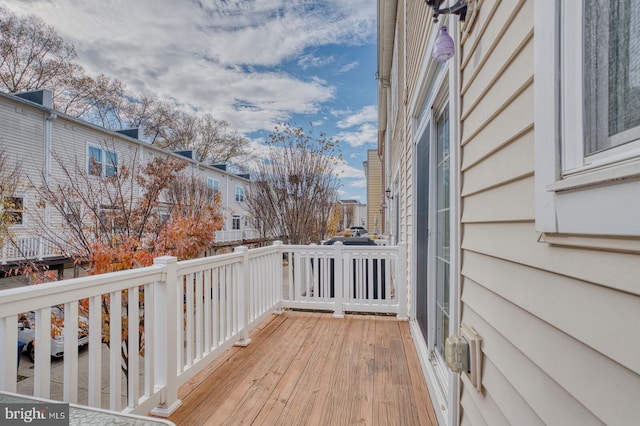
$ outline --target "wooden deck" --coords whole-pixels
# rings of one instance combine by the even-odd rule
[[[180,389],[179,397],[184,403],[169,419],[179,425],[240,425],[438,425],[427,391],[407,322],[398,321],[393,317],[362,315],[348,315],[343,319],[332,318],[331,314],[287,311],[283,314],[271,316],[256,329],[249,346],[232,348]]]

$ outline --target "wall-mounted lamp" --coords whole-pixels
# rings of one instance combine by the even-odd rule
[[[448,34],[447,27],[443,26],[440,30],[439,35],[434,45],[432,56],[435,62],[445,62],[453,57],[455,52],[455,45],[452,37]]]
[[[458,0],[453,6],[445,8],[439,9],[440,5],[446,0],[425,0],[426,4],[433,9],[433,14],[434,22],[438,22],[438,16],[442,14],[454,14],[459,16],[460,21],[464,21],[466,17],[468,5],[468,0]]]
[[[443,26],[434,45],[432,56],[435,62],[445,62],[453,57],[455,52],[455,45],[453,40],[448,33],[446,26]],[[425,0],[426,4],[433,9],[433,16],[434,22],[438,22],[438,16],[442,14],[455,14],[459,16],[460,21],[465,21],[468,5],[467,0],[458,0],[453,6],[440,9],[440,6],[445,0]]]
[[[385,191],[386,198],[390,200],[393,200],[393,196],[391,195],[391,191],[388,187]]]

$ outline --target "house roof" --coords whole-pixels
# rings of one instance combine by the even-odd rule
[[[94,124],[43,105],[23,98],[12,93],[0,92],[0,100],[2,98],[13,101],[49,114],[53,117],[60,118],[85,127],[125,140],[129,142],[167,155],[172,156],[210,170],[230,176],[241,180],[250,181],[248,175],[241,175],[235,174],[209,164],[203,163],[184,156],[130,136],[132,129],[122,129],[129,132],[123,132],[107,129]]]

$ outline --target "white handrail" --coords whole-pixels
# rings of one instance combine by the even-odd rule
[[[404,285],[406,247],[324,245],[298,246],[276,242],[272,246],[253,249],[239,248],[233,253],[179,262],[173,257],[158,257],[150,267],[74,279],[0,291],[0,342],[17,342],[17,318],[21,312],[36,311],[35,342],[46,342],[51,339],[51,321],[49,314],[52,306],[64,305],[64,391],[62,395],[51,395],[51,353],[49,344],[35,344],[33,396],[78,402],[80,373],[76,331],[81,322],[88,322],[89,336],[88,396],[87,405],[101,407],[102,389],[109,388],[108,408],[139,414],[152,413],[168,417],[180,404],[176,390],[231,346],[250,344],[249,331],[266,316],[284,308],[329,309],[339,318],[349,311],[396,313],[403,320],[407,315],[406,291]],[[0,349],[0,390],[17,392],[16,347],[8,343]],[[127,339],[128,360],[123,364],[128,376],[123,374],[120,342]],[[105,348],[102,342],[106,335],[109,339],[110,350]],[[77,306],[88,308],[80,317]]]

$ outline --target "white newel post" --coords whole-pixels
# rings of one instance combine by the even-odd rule
[[[0,352],[0,389],[11,392],[16,392],[17,366],[18,357],[16,345],[7,345],[3,343],[17,341],[17,316],[11,316],[0,319],[0,340],[4,346]]]
[[[273,246],[276,247],[277,258],[275,266],[276,288],[276,295],[278,302],[275,312],[277,314],[283,314],[283,288],[284,284],[283,273],[283,249],[282,251],[283,242],[279,240],[273,241]]]
[[[343,243],[340,241],[336,241],[334,245],[334,298],[335,305],[333,317],[338,318],[344,318],[344,286],[345,282],[349,282],[347,278],[345,281],[343,254],[344,256]]]
[[[170,416],[182,403],[178,398],[177,353],[181,346],[178,341],[178,318],[177,257],[165,256],[154,259],[154,265],[160,265],[164,267],[164,280],[155,284],[154,295],[154,349],[155,361],[155,386],[156,390],[163,388],[160,405],[151,410],[152,414],[164,417]]]
[[[397,318],[399,320],[408,320],[408,284],[406,278],[407,264],[406,266],[407,246],[406,242],[400,242],[398,245],[398,255],[396,267],[396,291],[399,307]]]
[[[250,269],[248,252],[248,248],[244,246],[239,246],[234,249],[234,252],[243,254],[243,259],[241,267],[239,269],[238,284],[238,302],[239,310],[238,315],[242,322],[242,336],[241,340],[235,343],[235,346],[248,346],[251,341],[249,337],[249,306],[250,284]]]

